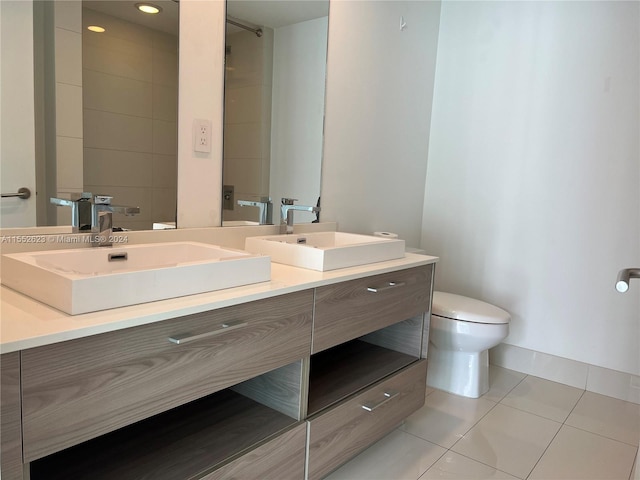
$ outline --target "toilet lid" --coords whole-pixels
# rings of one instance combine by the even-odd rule
[[[459,295],[448,293],[435,291],[433,294],[432,305],[432,314],[452,319],[477,323],[500,324],[509,323],[511,318],[509,313],[500,308],[482,301]]]

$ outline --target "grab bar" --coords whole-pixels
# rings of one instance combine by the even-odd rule
[[[31,197],[31,193],[29,189],[25,187],[20,187],[22,188],[19,188],[17,193],[9,193],[5,194],[5,193],[0,194],[2,198],[7,198],[16,197],[25,200]]]

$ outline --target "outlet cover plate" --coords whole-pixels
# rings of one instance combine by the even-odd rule
[[[193,134],[194,150],[195,152],[210,153],[211,151],[211,121],[204,119],[195,119],[193,127]]]

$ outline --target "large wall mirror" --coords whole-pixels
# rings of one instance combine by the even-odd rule
[[[114,215],[114,226],[135,230],[152,229],[154,222],[174,222],[176,213],[177,167],[178,43],[178,22],[179,4],[171,0],[152,0],[161,10],[156,14],[145,14],[135,7],[138,1],[36,1],[34,5],[34,70],[35,76],[37,219],[38,226],[71,224],[70,209],[49,204],[50,197],[71,198],[83,192],[113,196],[113,203],[141,207],[137,216]]]
[[[329,0],[271,1],[227,0],[227,18],[225,72],[225,97],[223,191],[223,225],[261,223],[260,208],[242,203],[273,201],[272,223],[280,223],[280,201],[282,197],[295,198],[301,205],[317,205],[320,192]],[[316,220],[315,213],[297,212],[295,223],[307,223]]]
[[[34,226],[71,225],[70,208],[52,206],[50,197],[69,198],[84,192],[113,195],[113,203],[140,207],[140,214],[132,217],[114,215],[114,226],[132,229],[152,229],[155,223],[175,223],[177,183],[178,27],[179,3],[173,0],[153,0],[162,10],[158,16],[143,15],[134,7],[139,1],[37,0],[33,1],[35,86],[37,220]],[[261,1],[229,0],[228,15],[242,24],[227,31],[224,184],[233,186],[233,202],[223,212],[224,224],[258,222],[258,208],[238,206],[238,200],[273,199],[273,223],[278,223],[280,197],[296,198],[300,204],[314,205],[319,202],[329,0]],[[312,222],[316,215],[299,211],[296,222]],[[87,30],[94,23],[106,29],[103,33]],[[260,37],[250,31],[254,26],[263,30]]]

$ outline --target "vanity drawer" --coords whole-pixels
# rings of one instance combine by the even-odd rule
[[[22,353],[23,420],[24,461],[33,460],[207,395],[309,355],[310,345],[313,292],[309,290],[137,327],[27,350]]]
[[[205,476],[200,480],[248,480],[252,479],[261,480],[300,480],[304,479],[306,435],[307,426],[305,422],[284,433],[215,471]]]
[[[356,338],[392,324],[408,319],[428,310],[430,296],[433,264],[369,277],[317,288],[315,308],[312,353],[316,353],[331,347]]]
[[[426,385],[426,360],[421,360],[384,380],[309,421],[308,479],[313,480],[321,478],[378,440],[394,428],[408,416],[424,404]]]

